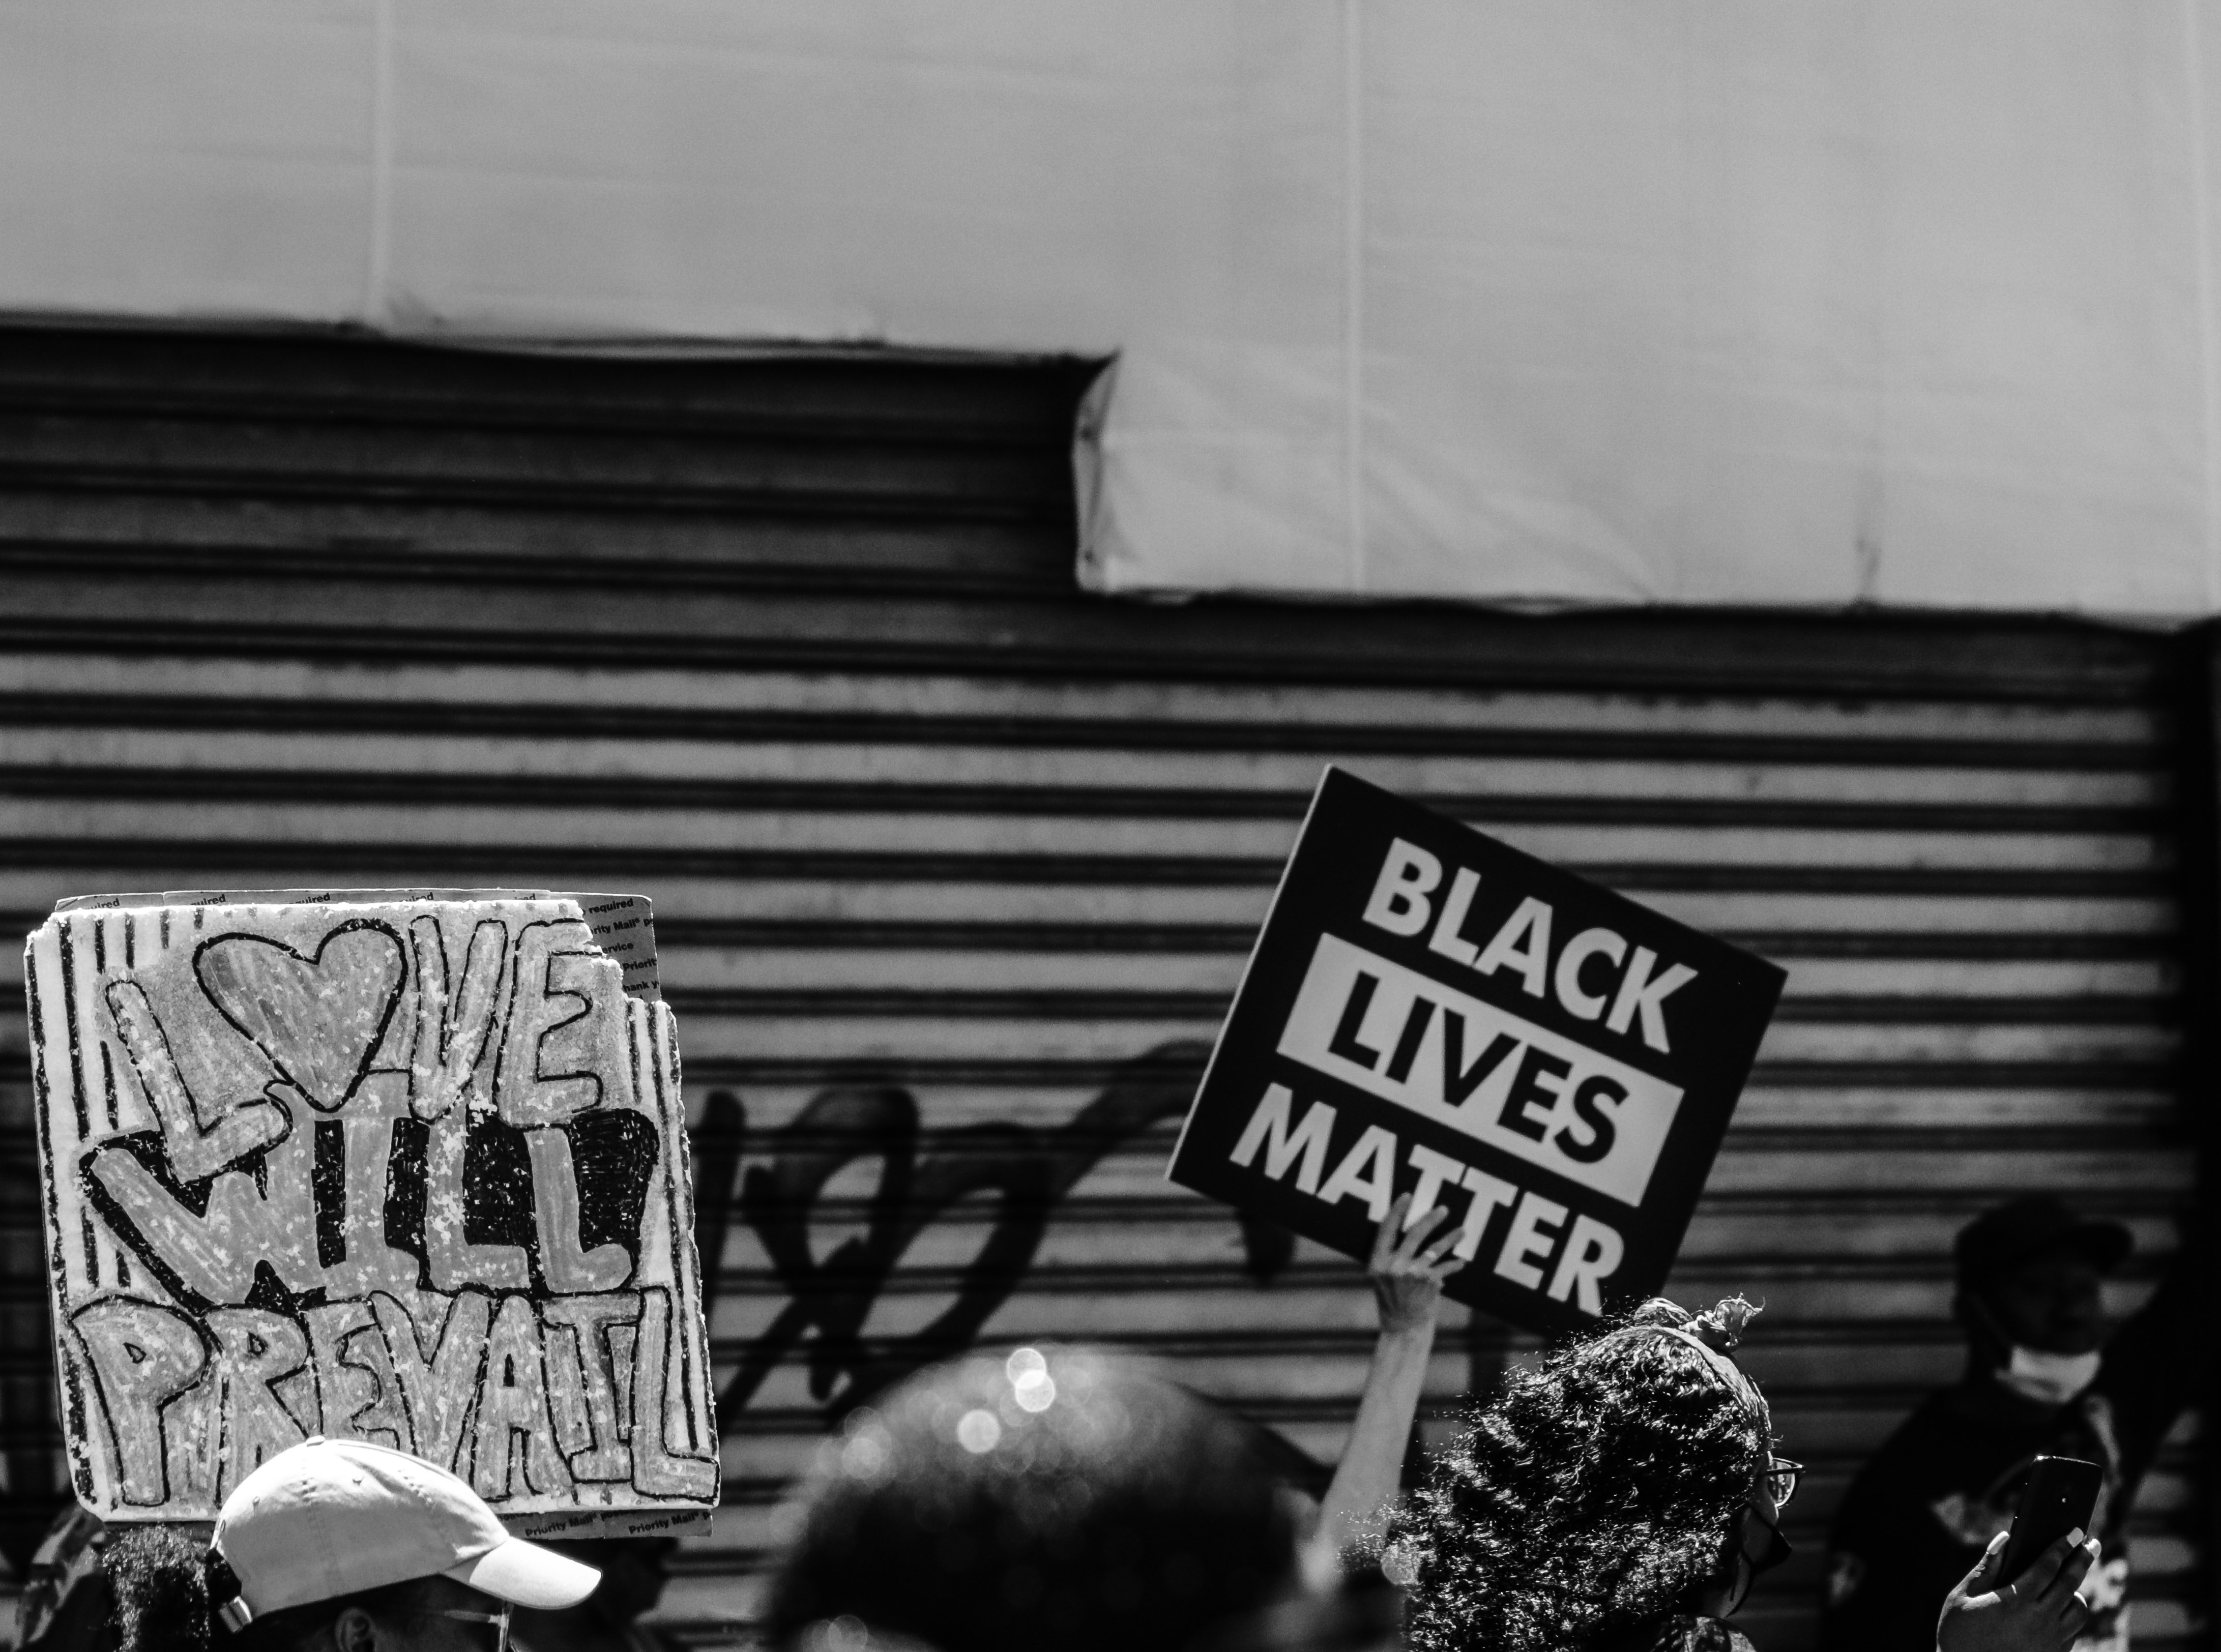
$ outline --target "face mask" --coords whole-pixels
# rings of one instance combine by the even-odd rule
[[[1758,1575],[1782,1565],[1793,1555],[1793,1548],[1782,1536],[1777,1524],[1765,1521],[1755,1508],[1746,1508],[1742,1517],[1741,1538],[1736,1556],[1736,1587],[1720,1617],[1732,1617],[1744,1603]],[[1761,1526],[1767,1535],[1756,1555],[1750,1551],[1750,1526]]]
[[[2096,1379],[2102,1363],[2102,1354],[2096,1350],[2077,1355],[2061,1354],[2016,1345],[2011,1348],[2008,1367],[1996,1373],[1999,1382],[2011,1392],[2036,1403],[2055,1405],[2063,1405],[2075,1398]]]

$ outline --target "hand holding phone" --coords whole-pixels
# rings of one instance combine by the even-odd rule
[[[2052,1543],[2073,1531],[2088,1529],[2104,1474],[2098,1464],[2064,1456],[2038,1455],[2033,1461],[2024,1486],[1997,1580],[2008,1584],[2027,1569]]]
[[[2090,1608],[2076,1592],[2099,1555],[2097,1540],[2071,1541],[2080,1535],[2073,1531],[2043,1549],[2018,1580],[1999,1585],[1997,1579],[2008,1536],[2001,1531],[1991,1541],[1979,1563],[1952,1589],[1938,1617],[1936,1652],[2070,1652],[2092,1620]]]

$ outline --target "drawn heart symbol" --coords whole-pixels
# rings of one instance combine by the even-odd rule
[[[324,936],[312,958],[266,936],[234,933],[212,937],[197,948],[193,968],[204,992],[228,1022],[261,1049],[279,1074],[320,1111],[332,1113],[342,1106],[361,1081],[394,1014],[402,990],[405,959],[400,936],[385,924],[360,918],[340,924]]]

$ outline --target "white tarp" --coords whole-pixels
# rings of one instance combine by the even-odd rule
[[[2221,80],[2221,0],[704,0],[0,1],[0,307],[18,311],[357,321],[412,335],[819,341],[1119,354],[1085,469],[1085,579],[1108,590],[1247,589],[1549,602],[1885,603],[2181,616],[2221,609],[2212,147]]]

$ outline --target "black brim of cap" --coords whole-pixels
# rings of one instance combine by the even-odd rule
[[[2119,1223],[2099,1220],[2086,1220],[2031,1238],[2024,1244],[1989,1260],[1976,1272],[1968,1272],[1961,1259],[1961,1279],[1977,1282],[1992,1279],[2047,1252],[2066,1249],[2077,1250],[2101,1271],[2110,1272],[2133,1253],[2134,1239],[2129,1230]]]
[[[2100,1268],[2110,1272],[2133,1254],[2134,1236],[2125,1226],[2109,1221],[2088,1220],[2079,1223],[2061,1241],[2077,1245]]]
[[[2101,1272],[2112,1270],[2133,1251],[2134,1241],[2130,1230],[2118,1222],[2077,1217],[2054,1197],[2042,1194],[2023,1197],[1985,1211],[1956,1236],[1953,1248],[1956,1274],[1961,1286],[1978,1285],[2049,1252],[2079,1254]]]

